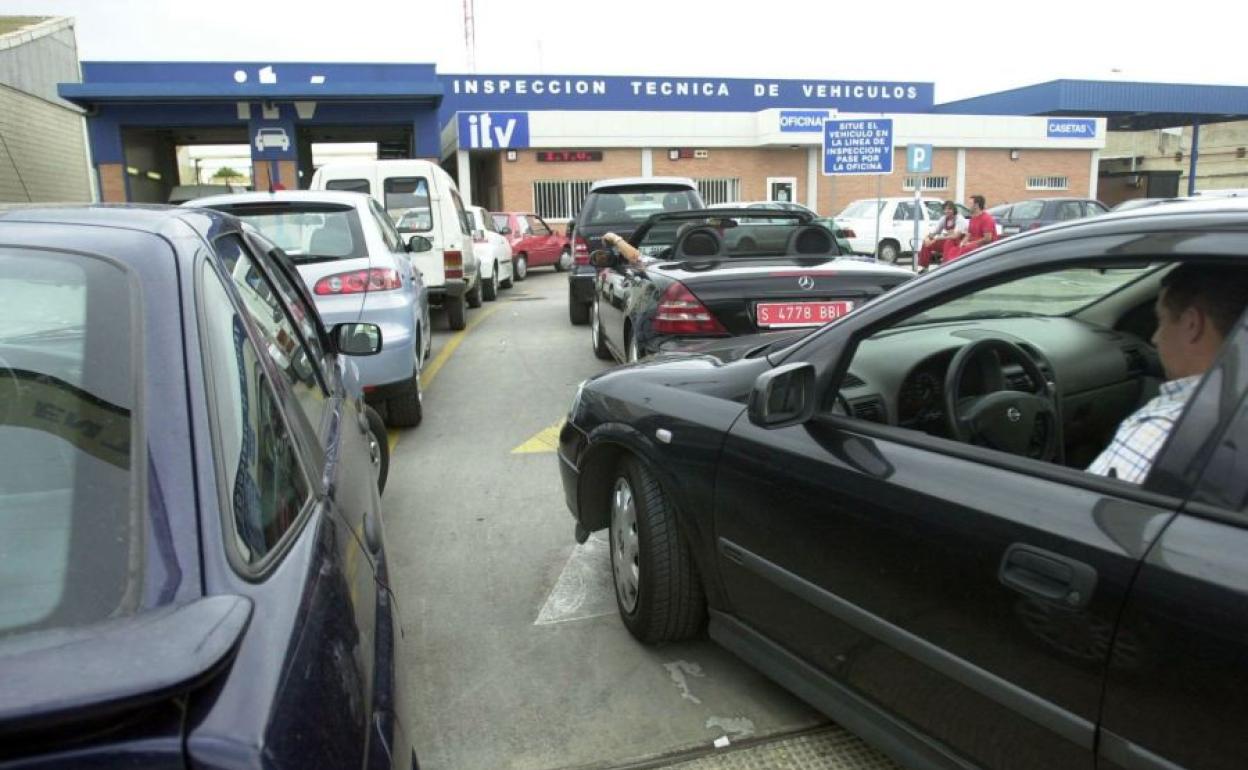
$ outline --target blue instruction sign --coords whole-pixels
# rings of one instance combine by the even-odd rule
[[[823,175],[891,174],[893,170],[893,120],[889,118],[873,119],[829,120],[824,123],[823,140]]]

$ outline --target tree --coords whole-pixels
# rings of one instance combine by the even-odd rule
[[[229,184],[230,179],[244,177],[241,173],[228,166],[223,166],[213,174],[213,179],[221,179],[225,184]]]

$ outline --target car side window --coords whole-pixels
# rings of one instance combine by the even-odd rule
[[[1106,213],[1110,210],[1098,201],[1085,201],[1086,214],[1090,217]]]
[[[1056,214],[1056,219],[1060,221],[1079,219],[1084,217],[1083,207],[1081,201],[1062,201],[1058,203]]]
[[[1015,219],[1024,220],[1038,219],[1042,216],[1044,208],[1044,201],[1026,201],[1015,204],[1010,214],[1011,218]]]
[[[401,252],[405,251],[402,240],[390,218],[375,200],[369,199],[369,205],[370,211],[380,231],[388,249],[392,252]]]
[[[262,254],[259,258],[265,269],[266,273],[283,299],[291,318],[301,333],[302,339],[312,354],[323,384],[327,384],[324,370],[329,364],[321,339],[322,329],[316,309],[305,298],[302,292],[293,284],[285,271],[274,262],[279,258]],[[294,266],[287,268],[297,277]]]
[[[527,217],[519,216],[515,219],[519,228],[519,233],[526,236],[532,234],[531,226]]]
[[[245,566],[256,566],[274,551],[298,520],[311,499],[311,485],[258,352],[217,272],[205,261],[201,275],[201,298],[205,368],[217,463],[232,548]]]
[[[471,236],[472,230],[471,221],[464,206],[461,198],[457,191],[451,189],[451,196],[453,204],[457,211],[458,216],[463,234],[467,236]]]
[[[533,216],[528,216],[529,223],[531,231],[534,236],[549,236],[552,232],[540,218]]]
[[[923,204],[926,210],[927,218],[931,220],[935,220],[940,218],[944,215],[943,204],[938,201],[925,201]]]
[[[319,432],[326,407],[326,393],[318,377],[312,353],[305,347],[280,299],[256,265],[254,258],[237,235],[229,234],[217,239],[215,247],[243,300],[243,309],[256,325],[265,339],[267,353],[289,384],[312,430]]]
[[[908,202],[899,202],[894,215],[894,221],[914,221],[917,217],[917,212],[913,204]]]

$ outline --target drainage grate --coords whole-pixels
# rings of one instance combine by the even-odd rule
[[[820,730],[764,742],[734,750],[730,748],[699,758],[661,766],[667,770],[899,770],[898,766],[885,756],[839,725]]]

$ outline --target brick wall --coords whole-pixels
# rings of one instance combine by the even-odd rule
[[[981,194],[987,198],[987,206],[1039,197],[1061,196],[1084,197],[1088,196],[1090,181],[1090,152],[1086,150],[1019,150],[1019,160],[1011,160],[1009,149],[974,149],[966,151],[966,195]],[[1027,190],[1026,181],[1029,176],[1067,176],[1069,183],[1066,190]]]
[[[805,203],[807,199],[807,153],[805,149],[737,148],[708,148],[708,158],[669,160],[667,148],[655,148],[653,170],[655,176],[675,176],[695,178],[740,178],[740,200],[745,201],[768,200],[766,182],[769,177],[796,178],[796,202]]]
[[[519,150],[516,162],[502,160],[500,164],[500,205],[502,210],[513,211],[530,211],[534,208],[533,181],[579,179],[596,180],[608,178],[641,176],[641,149],[602,149],[604,159],[600,162],[562,163],[542,163],[537,161],[536,152],[529,150]]]
[[[100,182],[101,192],[101,201],[107,203],[122,203],[127,201],[125,174],[124,165],[119,163],[98,164],[97,170]]]

